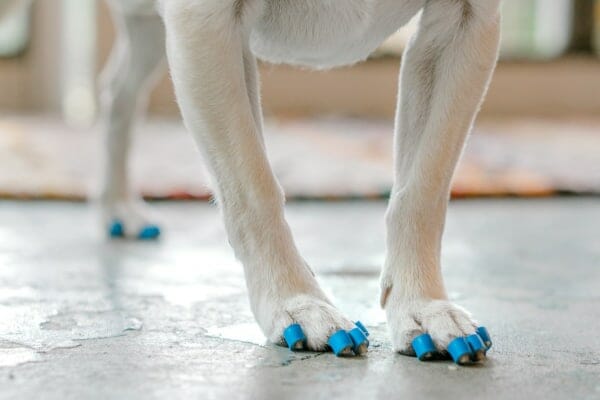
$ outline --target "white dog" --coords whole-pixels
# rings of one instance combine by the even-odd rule
[[[233,250],[244,266],[252,310],[261,329],[272,342],[284,343],[283,331],[292,324],[299,324],[301,341],[287,345],[320,351],[331,347],[338,353],[366,353],[366,342],[339,348],[329,338],[341,331],[353,331],[355,324],[343,315],[323,293],[312,272],[299,253],[284,217],[284,196],[265,156],[256,57],[272,62],[324,68],[355,63],[364,59],[384,40],[422,10],[420,25],[404,54],[395,132],[395,181],[387,215],[387,255],[381,278],[381,305],[385,308],[394,351],[414,355],[413,340],[429,333],[430,345],[442,353],[466,337],[472,339],[478,327],[467,312],[449,301],[441,273],[440,248],[452,175],[496,64],[500,31],[499,0],[159,0],[157,8],[166,28],[166,46],[171,73],[186,126],[200,145],[216,184],[215,190]],[[126,159],[130,131],[140,93],[163,62],[163,26],[154,10],[153,0],[113,0],[121,35],[112,63],[110,84],[106,92],[109,161],[103,201],[107,221],[120,220],[127,235],[137,235],[148,223],[137,210],[127,182]],[[457,362],[483,359],[485,351],[458,354],[450,349]]]

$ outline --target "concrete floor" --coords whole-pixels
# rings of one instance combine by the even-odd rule
[[[168,233],[160,243],[109,243],[96,231],[93,210],[80,204],[0,202],[0,399],[151,398],[250,399],[393,399],[397,398],[600,399],[600,251],[600,199],[563,199],[528,201],[456,201],[450,208],[444,252],[445,277],[453,298],[473,312],[489,329],[496,343],[485,366],[457,367],[448,362],[423,363],[391,352],[382,313],[378,307],[378,270],[383,258],[383,203],[290,204],[288,215],[302,250],[341,309],[354,318],[363,320],[372,332],[372,348],[367,358],[338,359],[330,354],[294,353],[264,343],[248,309],[241,269],[231,255],[215,208],[200,204],[154,204]]]

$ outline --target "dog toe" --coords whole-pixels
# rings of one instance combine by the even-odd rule
[[[421,361],[434,360],[450,356],[455,363],[463,365],[484,361],[486,357],[486,353],[491,345],[491,339],[485,327],[478,327],[466,311],[448,301],[440,300],[424,300],[409,302],[395,306],[390,304],[386,307],[394,348],[398,352],[405,355],[417,356]]]

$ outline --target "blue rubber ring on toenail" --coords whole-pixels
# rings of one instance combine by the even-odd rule
[[[346,331],[340,330],[331,336],[328,341],[328,344],[331,348],[333,352],[336,356],[340,356],[345,351],[353,348],[353,344],[352,340]]]
[[[359,327],[349,330],[348,334],[353,344],[353,350],[357,353],[358,353],[360,346],[364,345],[369,346],[369,342],[363,330]]]
[[[364,334],[367,338],[370,334],[367,329],[360,321],[356,321],[355,324]]]
[[[150,240],[155,239],[160,236],[160,229],[158,226],[154,225],[147,225],[142,229],[138,235],[139,240]]]
[[[303,344],[306,340],[306,337],[300,325],[298,324],[292,324],[283,331],[283,336],[289,349],[293,351],[296,350],[296,345],[302,342]]]
[[[447,350],[456,364],[464,364],[467,360],[463,357],[468,356],[469,361],[473,354],[469,345],[466,339],[462,337],[460,337],[453,340],[448,346]]]
[[[420,361],[424,361],[432,358],[437,351],[437,350],[430,335],[428,334],[422,334],[413,339],[412,346],[415,352],[417,357]]]
[[[477,334],[473,334],[466,337],[466,340],[469,345],[471,349],[472,353],[477,353],[481,351],[485,353],[487,349],[481,337]]]
[[[478,327],[476,331],[477,333],[481,338],[486,347],[486,350],[489,350],[492,346],[492,341],[490,336],[489,333],[485,327],[481,326],[482,327]]]
[[[124,230],[123,225],[120,221],[116,220],[110,225],[109,229],[109,233],[110,237],[116,238],[125,236],[124,235]]]

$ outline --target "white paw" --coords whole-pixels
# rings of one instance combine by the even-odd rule
[[[119,201],[117,202],[105,203],[101,205],[102,211],[102,229],[112,238],[125,238],[145,240],[150,240],[157,239],[161,233],[160,229],[151,219],[148,212],[144,210],[143,205],[132,201]]]
[[[432,300],[428,299],[414,300],[401,299],[390,296],[385,307],[389,329],[394,350],[400,353],[408,355],[415,355],[411,342],[418,336],[426,333],[430,335],[439,353],[445,354],[450,343],[455,339],[475,334],[477,325],[466,310],[446,300]]]
[[[321,294],[313,295],[302,294],[293,296],[282,301],[278,304],[263,304],[263,309],[257,312],[257,320],[263,331],[270,341],[283,346],[287,345],[283,336],[284,330],[293,324],[299,324],[307,338],[303,350],[318,351],[329,351],[328,340],[339,331],[349,332],[358,327],[339,311]],[[367,353],[367,345],[357,347],[353,350],[344,351],[339,355],[351,355],[355,353],[361,355]]]

